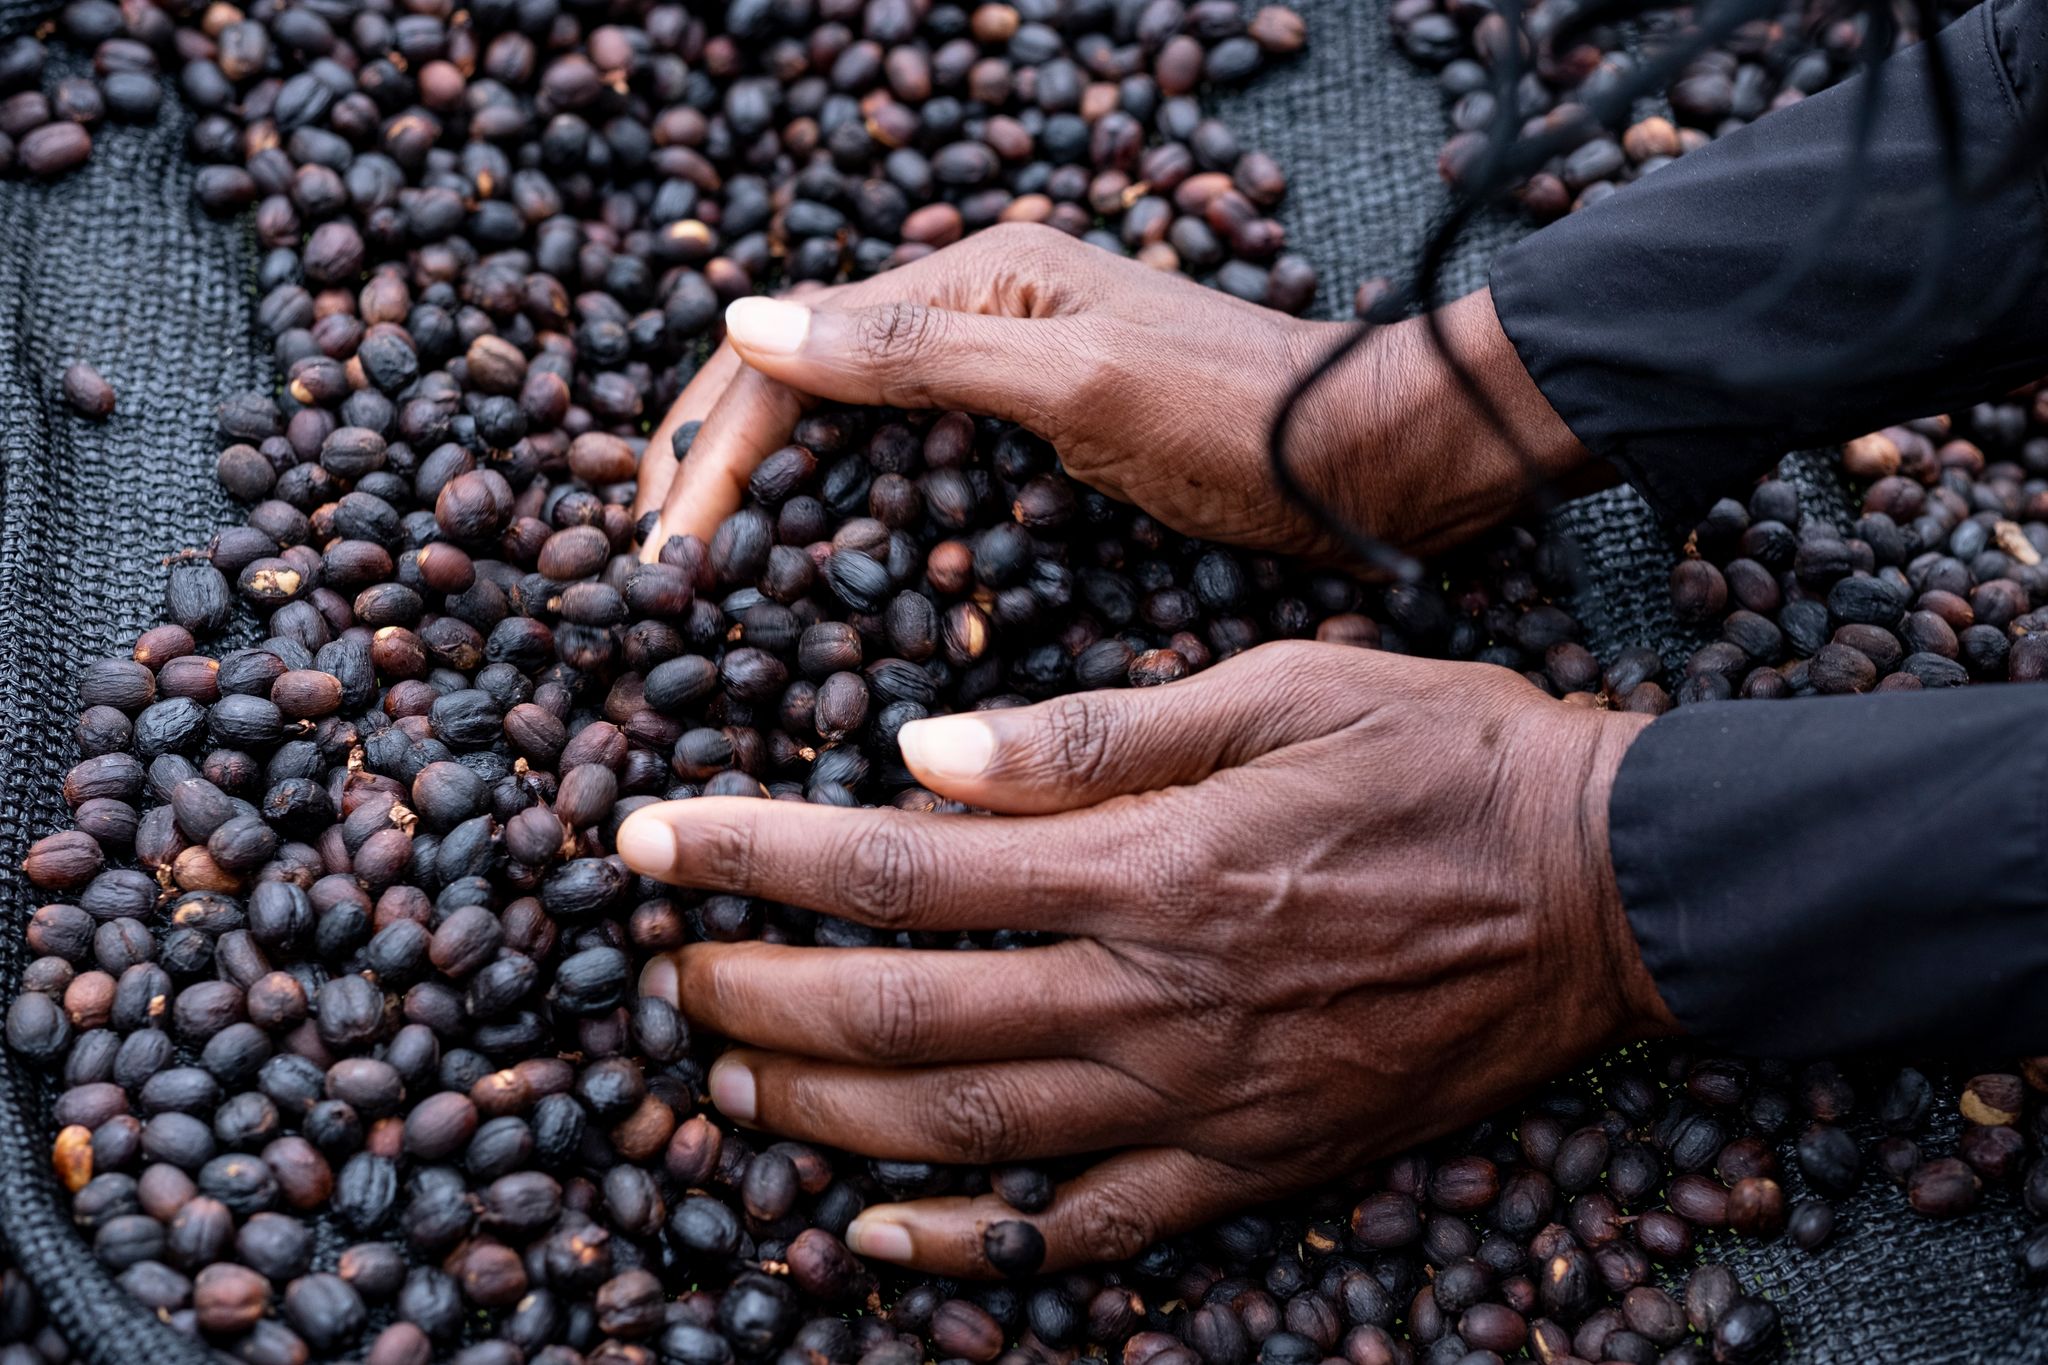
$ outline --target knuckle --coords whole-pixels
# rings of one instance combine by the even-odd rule
[[[842,868],[841,900],[850,915],[882,929],[910,928],[918,921],[918,907],[930,900],[930,884],[937,872],[921,851],[921,842],[909,831],[891,824],[884,824],[853,835],[842,857],[836,860]]]
[[[1105,847],[1114,861],[1121,900],[1149,932],[1173,934],[1173,941],[1187,948],[1190,931],[1209,936],[1216,921],[1234,922],[1235,916],[1215,916],[1215,908],[1222,898],[1215,889],[1229,885],[1242,871],[1243,856],[1217,846],[1235,843],[1213,837],[1215,812],[1193,808],[1171,794],[1144,798],[1119,812],[1120,824],[1105,828]]]
[[[1303,706],[1348,708],[1364,684],[1383,681],[1385,656],[1379,651],[1338,646],[1306,640],[1286,640],[1266,643],[1233,658],[1204,676],[1212,686],[1226,686],[1240,696],[1248,694],[1288,701],[1287,714],[1298,714]]]
[[[1085,785],[1094,785],[1108,775],[1112,763],[1111,740],[1112,724],[1106,706],[1090,694],[1079,694],[1050,706],[1045,717],[1046,739],[1043,760],[1051,775]]]
[[[1167,995],[1172,1013],[1193,1025],[1219,1027],[1226,1036],[1233,1033],[1242,1020],[1244,991],[1228,968],[1212,960],[1193,958],[1172,963],[1160,973],[1167,983]]]
[[[911,300],[896,300],[865,311],[860,315],[857,336],[862,351],[871,363],[886,374],[901,377],[901,372],[929,354],[936,340],[940,314],[935,310]]]
[[[937,1138],[969,1162],[982,1163],[1000,1159],[1009,1151],[1017,1120],[1005,1090],[985,1074],[973,1073],[944,1085],[936,1100],[934,1118]]]
[[[923,1059],[938,1034],[937,1011],[926,977],[902,965],[886,964],[877,970],[864,989],[854,1018],[858,1036],[848,1041],[882,1063],[903,1064]]]
[[[1169,832],[1161,841],[1158,850],[1145,859],[1144,870],[1163,895],[1185,901],[1185,886],[1212,887],[1223,885],[1248,862],[1240,851],[1221,846],[1229,842],[1205,835],[1201,826],[1191,826],[1185,830]]]
[[[1153,1239],[1153,1221],[1122,1191],[1102,1191],[1089,1198],[1074,1211],[1075,1229],[1079,1245],[1086,1247],[1092,1257],[1120,1261],[1138,1255]]]
[[[758,870],[754,827],[750,819],[717,820],[707,828],[705,844],[701,855],[709,878],[721,888],[744,893],[754,886]]]
[[[1264,648],[1269,652],[1265,661],[1270,668],[1288,671],[1320,669],[1328,660],[1330,647],[1303,640],[1285,640],[1273,642]]]
[[[1041,272],[1066,255],[1075,243],[1068,235],[1044,224],[1012,222],[999,224],[977,235],[990,249],[1000,252],[1003,257],[1024,272]]]

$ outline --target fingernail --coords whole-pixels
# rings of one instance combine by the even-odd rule
[[[658,817],[646,812],[637,812],[622,824],[616,837],[616,852],[636,872],[659,877],[673,870],[675,859],[675,841],[673,833]]]
[[[857,1255],[892,1262],[907,1262],[913,1254],[912,1239],[907,1229],[898,1224],[864,1216],[855,1219],[847,1230],[847,1246]]]
[[[899,745],[905,762],[912,770],[941,779],[967,780],[980,777],[988,768],[994,756],[995,738],[993,731],[984,721],[966,717],[945,717],[913,721],[899,731]]]
[[[679,979],[675,964],[669,955],[664,954],[650,960],[641,974],[639,985],[639,995],[662,999],[672,1005],[679,1005]]]
[[[727,1116],[738,1121],[749,1122],[755,1118],[757,1101],[756,1082],[752,1073],[742,1064],[724,1059],[714,1064],[708,1079],[708,1088],[714,1105]]]
[[[727,334],[740,347],[768,355],[784,356],[797,354],[806,340],[811,322],[811,311],[804,306],[786,301],[757,297],[749,297],[734,301],[726,311]]]

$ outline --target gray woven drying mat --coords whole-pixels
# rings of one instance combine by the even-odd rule
[[[242,226],[209,222],[195,208],[182,143],[191,119],[169,99],[156,127],[107,132],[82,172],[52,185],[0,184],[0,869],[8,892],[6,923],[0,927],[0,979],[10,994],[22,966],[25,919],[36,902],[17,872],[27,842],[67,822],[61,780],[76,757],[71,733],[77,669],[94,656],[124,649],[161,609],[163,554],[204,540],[229,511],[212,473],[212,412],[224,396],[269,380],[252,327],[253,243]],[[0,1231],[74,1350],[93,1365],[197,1365],[213,1355],[156,1322],[112,1283],[68,1220],[50,1176],[47,1097],[27,1070],[0,1064]],[[91,361],[118,390],[117,412],[102,425],[73,415],[55,391],[62,367],[79,358]]]
[[[156,128],[107,130],[84,171],[52,186],[0,182],[0,871],[7,897],[0,933],[0,995],[12,990],[24,961],[20,933],[35,900],[15,870],[29,840],[65,822],[60,780],[72,761],[73,678],[86,660],[124,647],[159,611],[162,555],[199,543],[230,513],[212,477],[212,412],[226,394],[270,382],[269,360],[252,327],[254,250],[242,227],[211,222],[193,210],[182,140],[190,119],[170,100]],[[1433,163],[1445,130],[1433,82],[1389,50],[1383,0],[1303,0],[1312,39],[1307,57],[1221,102],[1246,142],[1275,153],[1295,178],[1287,216],[1296,243],[1322,270],[1321,315],[1344,316],[1359,278],[1396,271],[1413,253],[1442,201]],[[2010,1265],[2020,1222],[2004,1199],[1988,1214],[1939,1228],[1902,1215],[1897,1191],[1872,1185],[1844,1205],[1838,1242],[1815,1258],[1788,1248],[1731,1248],[1730,1258],[1785,1305],[1798,1362],[2041,1360],[2048,1316],[2024,1300]],[[48,1173],[48,1098],[34,1075],[0,1064],[0,1232],[79,1356],[95,1365],[197,1365],[214,1357],[152,1321],[109,1280],[70,1225]],[[1594,645],[1642,642],[1679,647],[1661,603],[1671,548],[1634,496],[1620,490],[1562,510],[1608,598],[1577,603]],[[81,357],[95,363],[120,393],[116,414],[103,425],[76,418],[54,394],[61,367]],[[1487,258],[1519,230],[1510,217],[1479,219],[1444,276],[1447,293],[1481,283]],[[0,35],[19,31],[47,7],[39,0],[0,0]]]

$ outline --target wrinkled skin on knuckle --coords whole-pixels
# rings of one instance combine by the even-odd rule
[[[895,406],[921,406],[922,382],[917,372],[943,343],[943,312],[914,301],[900,299],[863,310],[857,317],[856,339],[861,357],[881,382],[885,404]]]
[[[939,874],[937,864],[923,852],[923,842],[895,820],[843,835],[843,845],[829,862],[839,869],[838,902],[851,916],[885,930],[910,927],[918,922],[921,909],[934,901],[933,885]]]
[[[1025,292],[1057,288],[1063,273],[1072,269],[1076,259],[1073,249],[1077,244],[1065,234],[1042,224],[1008,223],[996,225],[969,239],[980,244],[985,256],[1004,276],[1006,285],[1012,290]]]
[[[1156,973],[1152,949],[1126,944],[1112,947],[1097,939],[1074,939],[1066,947],[1074,959],[1074,975],[1088,981],[1090,992],[1104,1001],[1118,1019],[1133,1027],[1144,1027],[1144,1021],[1154,1018],[1171,1018],[1177,1011],[1177,1004],[1167,999]]]
[[[1148,967],[1152,983],[1150,997],[1129,1010],[1123,1035],[1105,1053],[1105,1059],[1142,1081],[1171,1110],[1180,1115],[1176,1127],[1185,1135],[1207,1130],[1213,1118],[1234,1108],[1237,1096],[1258,1083],[1248,1070],[1251,1053],[1248,1048],[1258,1022],[1237,998],[1240,987],[1233,975],[1204,960],[1161,956]]]
[[[1097,699],[1085,693],[1051,704],[1043,716],[1041,742],[1035,749],[1030,764],[1037,774],[1083,786],[1094,786],[1108,777],[1114,761],[1112,731],[1108,709]]]
[[[1002,865],[1043,898],[1079,903],[1104,913],[1099,939],[1116,941],[1118,948],[1175,937],[1180,924],[1193,914],[1209,912],[1204,899],[1190,892],[1195,883],[1182,856],[1207,857],[1205,831],[1178,823],[1194,817],[1186,802],[1187,788],[1112,796],[1080,811],[1047,818],[1052,824],[996,845]],[[1071,759],[1048,744],[1032,771],[1044,774],[1049,785],[1078,785]],[[1109,759],[1087,768],[1091,780],[1112,777]]]
[[[926,1059],[941,1033],[937,1009],[926,978],[898,963],[882,964],[859,988],[851,1015],[851,1042],[871,1054],[877,1062],[894,1065],[910,1064]]]
[[[1166,988],[1171,1003],[1169,1008],[1192,1028],[1218,1039],[1242,1038],[1246,1031],[1247,1015],[1239,973],[1217,955],[1207,952],[1170,954],[1155,970]]]
[[[1218,683],[1228,680],[1234,686],[1255,687],[1271,695],[1277,705],[1299,716],[1303,709],[1334,727],[1342,723],[1341,716],[1356,712],[1361,701],[1384,701],[1390,681],[1382,657],[1373,651],[1302,640],[1286,640],[1264,643],[1223,663],[1208,676]]]
[[[1207,886],[1204,869],[1221,865],[1225,858],[1202,833],[1201,815],[1151,798],[1120,798],[1099,811],[1150,809],[1160,818],[1122,822],[1124,836],[1106,841],[1111,852],[1098,877],[1119,888],[1115,902],[1126,931],[1096,941],[1097,960],[1089,969],[1097,991],[1112,1002],[1122,1026],[1116,1038],[1104,1040],[1111,1054],[1147,1058],[1146,1070],[1183,1071],[1198,1057],[1215,1064],[1229,1059],[1210,1050],[1243,1036],[1247,966],[1258,961],[1257,949],[1271,947],[1260,935],[1246,935],[1247,947],[1236,947],[1235,910],[1227,901],[1192,889]]]
[[[1077,1245],[1086,1248],[1089,1255],[1104,1260],[1125,1260],[1142,1252],[1155,1236],[1153,1218],[1137,1205],[1129,1193],[1121,1190],[1099,1192],[1075,1211],[1073,1217]]]
[[[969,1072],[942,1087],[934,1101],[933,1126],[939,1139],[969,1162],[986,1163],[997,1159],[1006,1149],[1017,1124],[1008,1090],[985,1073]]]
[[[1238,867],[1244,855],[1228,846],[1227,824],[1211,823],[1219,818],[1229,821],[1231,812],[1175,794],[1183,799],[1133,800],[1128,807],[1127,837],[1118,842],[1123,851],[1122,879],[1144,921],[1177,936],[1233,909],[1229,901],[1204,891],[1217,886],[1220,875]]]

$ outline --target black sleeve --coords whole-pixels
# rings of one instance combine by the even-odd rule
[[[1490,278],[1504,331],[1555,410],[1593,454],[1613,462],[1669,522],[1688,525],[1717,497],[1739,488],[1788,450],[1827,443],[1999,394],[2048,372],[2048,190],[2036,165],[1983,196],[1952,204],[1943,191],[1942,148],[1925,73],[1937,59],[1953,84],[1967,168],[1979,180],[2022,139],[2022,121],[2048,83],[2048,0],[1989,0],[1927,43],[1888,61],[1866,178],[1818,261],[1768,307],[1755,307],[1783,264],[1808,247],[1844,182],[1864,77],[1802,101],[1679,159],[1591,207],[1526,238],[1497,258]],[[1771,381],[1882,334],[1919,287],[1931,290],[1932,306],[1912,313],[1913,325],[1837,377]],[[1953,213],[1952,250],[1939,251],[1935,226]]]
[[[1647,964],[1668,1007],[1690,1033],[1753,1055],[1808,1056],[1902,1043],[2035,1055],[2048,1050],[2048,721],[2048,687],[2016,684],[1951,691],[1688,706],[1662,717],[1640,733],[1625,757],[1610,800],[1610,845],[1622,898]]]

